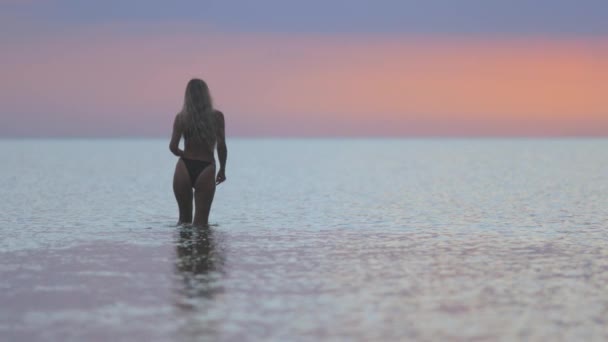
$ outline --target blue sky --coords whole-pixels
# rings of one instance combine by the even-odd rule
[[[23,30],[24,26],[69,29],[102,24],[122,23],[139,24],[163,24],[180,22],[198,24],[204,29],[211,28],[224,32],[383,33],[506,35],[549,35],[600,36],[608,35],[608,1],[604,0],[525,0],[498,1],[468,0],[380,0],[322,0],[288,1],[274,0],[240,1],[227,0],[187,1],[117,1],[42,0],[24,2],[4,1],[1,6],[4,18],[14,19],[1,25],[6,29],[15,26]]]

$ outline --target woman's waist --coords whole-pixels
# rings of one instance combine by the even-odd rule
[[[182,156],[182,158],[186,159],[204,161],[211,162],[215,162],[215,159],[213,154],[203,153],[196,153],[186,150],[185,150]]]

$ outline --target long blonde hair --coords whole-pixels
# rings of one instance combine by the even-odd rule
[[[215,114],[209,89],[206,83],[200,79],[191,79],[188,83],[186,88],[183,107],[180,113],[185,124],[184,135],[186,139],[191,139],[197,142],[205,144],[213,151],[216,143],[216,125]]]

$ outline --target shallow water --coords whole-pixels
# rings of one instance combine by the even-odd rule
[[[229,141],[228,181],[218,188],[212,211],[213,228],[206,230],[173,227],[178,215],[170,185],[175,162],[163,140],[0,140],[0,192],[0,336],[3,341],[112,341],[373,340],[608,340],[608,140],[329,140],[256,140],[236,139]]]

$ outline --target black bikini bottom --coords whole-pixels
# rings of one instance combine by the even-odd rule
[[[189,159],[182,157],[181,157],[188,171],[191,181],[191,183],[193,188],[195,184],[198,177],[203,170],[208,166],[212,164],[212,162],[199,160]]]

